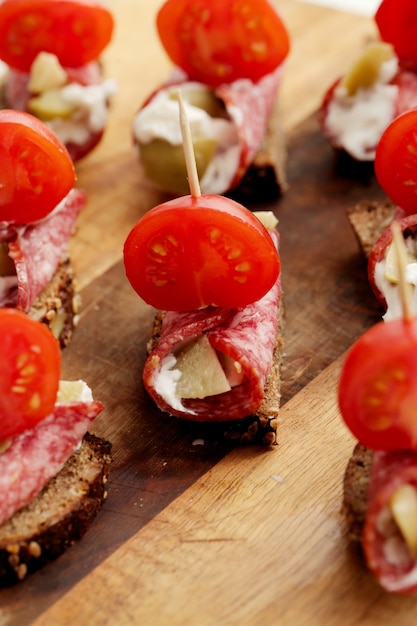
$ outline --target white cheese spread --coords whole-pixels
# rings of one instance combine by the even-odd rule
[[[344,149],[354,158],[362,161],[373,160],[375,156],[375,150],[382,132],[395,116],[396,101],[398,94],[398,86],[389,83],[398,71],[398,60],[393,58],[381,65],[378,79],[370,88],[359,88],[354,95],[348,95],[346,89],[342,87],[337,87],[330,102],[325,123],[328,134],[332,137],[339,147]]]
[[[387,304],[387,308],[386,312],[383,316],[384,321],[388,321],[402,317],[403,311],[398,289],[398,285],[387,279],[386,274],[386,263],[385,259],[376,264],[374,278],[376,285],[383,295]],[[407,282],[411,284],[412,300],[412,307],[413,313],[417,315],[417,262],[406,264],[406,272],[405,277]]]
[[[176,386],[181,374],[179,370],[175,369],[176,359],[174,355],[170,353],[162,360],[160,369],[155,377],[155,391],[163,398],[165,402],[175,410],[184,412],[192,415],[196,412],[186,408],[176,394]]]
[[[237,170],[240,158],[240,151],[236,126],[230,119],[212,118],[207,112],[200,108],[192,105],[184,99],[184,103],[192,137],[216,139],[218,146],[216,154],[207,168],[200,182],[200,186],[203,193],[209,193],[220,194],[230,188],[230,184]],[[182,144],[182,138],[179,120],[179,108],[178,101],[171,96],[179,87],[160,90],[149,104],[139,111],[134,118],[133,127],[133,133],[139,145],[148,143],[156,139],[162,139],[173,145],[178,146]],[[185,94],[188,88],[195,89],[198,83],[188,83],[180,87]]]
[[[80,145],[87,141],[92,132],[99,132],[103,130],[105,126],[107,118],[107,103],[109,98],[117,92],[117,83],[112,79],[107,79],[100,84],[83,86],[77,83],[71,83],[61,88],[61,91],[64,101],[73,106],[76,110],[69,119],[65,119],[57,117],[51,120],[47,121],[47,125],[51,128],[64,144],[71,142]]]

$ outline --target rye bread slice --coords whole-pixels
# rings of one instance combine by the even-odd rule
[[[64,347],[70,343],[73,332],[78,322],[81,299],[77,291],[74,278],[74,274],[70,259],[66,257],[58,266],[51,280],[45,289],[37,298],[28,313],[30,317],[47,325],[51,330],[60,343],[61,347]]]
[[[366,516],[367,504],[367,492],[373,455],[371,450],[358,443],[355,447],[346,467],[343,484],[343,509],[348,525],[348,531],[350,539],[357,542],[361,542],[362,531]]]
[[[109,474],[111,459],[111,443],[87,432],[80,447],[69,459],[57,476],[51,480],[29,505],[19,511],[0,527],[0,586],[7,586],[22,580],[30,573],[42,567],[59,556],[76,541],[82,537],[92,523],[106,496],[106,484]]]
[[[394,204],[389,201],[361,201],[347,211],[347,216],[350,223],[357,238],[358,242],[366,257],[370,257],[369,256],[373,247],[376,242],[393,220],[396,208]]]

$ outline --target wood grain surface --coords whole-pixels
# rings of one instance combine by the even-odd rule
[[[345,171],[318,130],[316,112],[326,88],[348,64],[352,54],[376,33],[371,20],[291,0],[276,1],[294,40],[281,95],[282,119],[288,142],[288,193],[273,203],[252,206],[273,210],[279,219],[286,316],[281,421],[278,447],[231,449],[214,430],[182,423],[161,413],[147,400],[140,378],[154,312],[139,299],[127,283],[121,258],[124,239],[132,226],[146,210],[165,199],[141,177],[130,137],[131,120],[139,104],[167,75],[170,67],[154,32],[154,18],[160,3],[147,0],[118,0],[113,6],[117,27],[114,41],[105,55],[106,74],[119,80],[119,93],[114,99],[108,129],[101,145],[78,167],[79,183],[90,196],[71,247],[83,300],[80,324],[64,356],[64,378],[84,378],[106,407],[92,430],[112,441],[114,456],[107,501],[88,534],[58,560],[13,588],[0,590],[0,624],[9,626],[83,624],[98,625],[325,624],[415,624],[416,601],[383,594],[348,541],[340,509],[342,476],[354,442],[341,423],[336,404],[336,385],[343,353],[363,331],[379,319],[381,313],[366,280],[366,265],[346,218],[346,209],[360,199],[383,197],[370,171],[349,167]]]

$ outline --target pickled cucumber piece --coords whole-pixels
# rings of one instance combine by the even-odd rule
[[[30,73],[30,77],[28,85],[28,90],[32,93],[37,93],[64,86],[67,81],[67,75],[64,69],[60,64],[58,58],[53,54],[45,52],[41,52],[36,57],[31,67]]]
[[[400,276],[395,246],[391,243],[387,250],[385,260],[385,276],[387,280],[394,284],[399,283]],[[406,247],[406,260],[407,264],[413,263],[417,263],[417,257]]]
[[[16,271],[15,266],[13,261],[10,257],[8,253],[8,247],[7,243],[2,242],[4,243],[0,243],[0,276],[4,277],[7,276],[12,276],[16,275]]]
[[[140,145],[140,158],[146,174],[153,181],[165,189],[180,195],[185,195],[189,193],[189,188],[184,153],[182,145],[173,145],[166,141],[161,139],[155,139],[148,143]],[[200,180],[203,176],[215,153],[217,147],[217,143],[214,139],[196,138],[193,141],[197,170]]]
[[[85,399],[90,396],[89,389],[84,381],[80,380],[72,381],[66,381],[60,380],[57,401],[61,403],[68,402],[76,402]]]
[[[224,104],[215,94],[213,90],[202,85],[200,86],[193,86],[186,89],[182,90],[182,94],[184,101],[191,105],[203,110],[212,118],[227,118],[227,112]],[[170,100],[178,100],[178,91],[172,91],[169,95]]]
[[[201,335],[187,344],[176,356],[177,360],[175,368],[181,372],[181,376],[177,382],[176,395],[180,398],[202,398],[230,391],[230,386],[214,350],[205,335]]]
[[[75,107],[64,100],[61,90],[57,88],[43,92],[38,96],[31,98],[28,103],[28,107],[30,112],[42,120],[47,121],[57,117],[65,119],[69,118],[75,112]]]
[[[410,484],[403,484],[394,492],[390,500],[389,505],[392,514],[410,551],[414,557],[417,555],[417,490]]]
[[[353,96],[359,88],[369,88],[377,81],[382,64],[394,57],[394,54],[392,45],[384,42],[378,42],[370,45],[365,51],[355,62],[342,80],[340,86],[344,87],[347,91],[348,95]]]

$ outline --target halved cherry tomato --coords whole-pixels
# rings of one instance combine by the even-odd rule
[[[49,329],[44,325],[13,309],[1,308],[0,313],[0,334],[2,345],[0,353],[0,441],[33,427],[53,411],[58,391],[60,375],[61,359],[59,344]]]
[[[405,215],[417,214],[417,109],[412,109],[396,117],[388,126],[383,133],[377,146],[375,158],[375,172],[378,182],[392,201],[404,210]]]
[[[127,237],[124,248],[124,259],[127,277],[135,290],[148,304],[163,310],[189,310],[211,305],[230,307],[240,307],[260,299],[274,284],[280,272],[280,260],[271,236],[255,215],[238,203],[220,196],[203,195],[199,197],[184,196],[154,207],[135,226]]]
[[[13,110],[3,109],[0,114],[0,221],[22,224],[38,221],[48,215],[74,186],[76,177],[73,163],[64,145],[44,123],[30,114]]]
[[[72,0],[4,0],[0,5],[0,58],[13,68],[27,73],[36,57],[40,51],[54,53],[64,67],[78,67],[97,59],[112,37],[114,23],[111,13],[98,3]]]
[[[162,7],[157,16],[157,27],[161,41],[170,59],[187,73],[191,79],[200,81],[212,87],[241,78],[248,78],[255,82],[278,67],[288,54],[290,46],[289,36],[285,26],[276,11],[268,0],[220,0],[168,0]]]
[[[383,0],[375,14],[375,19],[382,40],[392,44],[397,55],[402,65],[410,68],[417,66],[417,39],[416,35],[417,13],[417,5],[415,0]]]
[[[357,439],[364,445],[373,449],[391,450],[396,449],[417,449],[417,317],[409,321],[401,318],[387,322],[380,322],[364,333],[351,347],[343,365],[339,383],[338,397],[341,414],[346,424]]]

